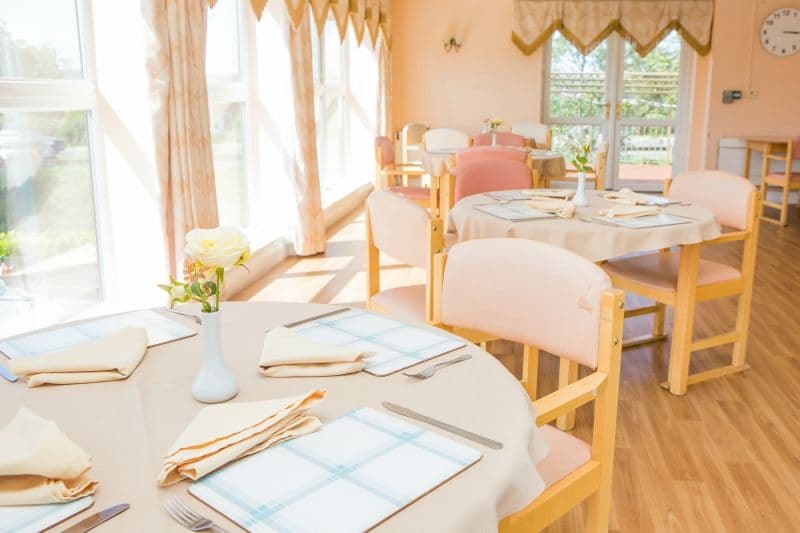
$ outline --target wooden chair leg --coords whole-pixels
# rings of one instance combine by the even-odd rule
[[[665,310],[666,306],[661,303],[657,302],[655,303],[656,309],[654,316],[652,333],[653,337],[660,337],[664,335],[665,317]]]
[[[788,225],[789,196],[789,192],[790,192],[788,184],[783,186],[782,193],[781,205],[780,214],[780,225],[784,226]]]
[[[559,389],[564,387],[577,380],[579,367],[579,364],[565,358],[561,358],[559,365],[559,374],[558,385]],[[557,427],[564,431],[569,431],[575,428],[575,418],[576,414],[574,410],[557,418]]]
[[[675,395],[684,395],[687,389],[692,338],[693,322],[696,303],[696,284],[699,267],[700,249],[700,244],[682,245],[678,275],[677,290],[677,299],[674,309],[675,315],[673,324],[672,341],[669,364],[668,382],[662,385]]]
[[[525,384],[526,391],[532,401],[537,399],[538,372],[539,352],[538,348],[524,344],[523,349],[523,356],[522,379]]]
[[[586,531],[590,533],[608,533],[608,529],[610,510],[611,485],[610,480],[606,483],[601,482],[599,489],[586,500],[588,508],[586,527]]]

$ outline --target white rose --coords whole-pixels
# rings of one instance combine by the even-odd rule
[[[186,236],[185,254],[204,266],[212,268],[227,268],[244,262],[250,255],[249,241],[239,229],[226,227],[219,227],[212,229],[193,229]]]
[[[184,285],[174,285],[169,289],[169,294],[172,299],[179,299],[184,298],[187,294]]]

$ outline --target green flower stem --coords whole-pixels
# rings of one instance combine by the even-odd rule
[[[216,297],[216,301],[214,311],[219,311],[220,295],[222,288],[222,274],[223,270],[218,267],[215,271],[217,283]]]

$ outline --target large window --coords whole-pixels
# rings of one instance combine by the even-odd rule
[[[377,129],[378,95],[378,60],[376,51],[372,49],[367,36],[360,46],[357,42],[353,32],[349,30],[344,43],[340,42],[335,22],[330,18],[324,28],[320,38],[314,40],[318,148],[323,200],[328,203],[351,191],[359,185],[371,181],[374,174],[373,144]]]
[[[247,101],[242,63],[242,39],[241,6],[239,0],[228,0],[220,3],[208,14],[207,52],[206,68],[209,90],[211,136],[220,224],[244,228],[250,225],[247,203],[248,195],[245,132],[245,122]]]
[[[96,218],[93,142],[94,86],[85,61],[81,10],[74,0],[28,0],[21,2],[2,0],[0,4],[0,174],[0,337],[74,316],[103,297],[103,287]]]

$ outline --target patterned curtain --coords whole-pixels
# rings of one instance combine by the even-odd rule
[[[531,54],[557,30],[581,52],[587,54],[615,30],[630,42],[641,56],[646,56],[674,28],[689,45],[704,56],[710,49],[714,9],[714,0],[515,0],[512,40],[525,54]]]
[[[291,58],[292,84],[294,105],[296,138],[293,160],[293,188],[295,195],[296,214],[293,241],[296,255],[311,255],[324,251],[326,244],[326,237],[322,206],[317,154],[314,91],[313,61],[310,22],[310,15],[307,7],[296,28],[290,24],[287,30],[288,46]]]
[[[389,7],[389,0],[284,0],[289,18],[295,28],[299,26],[306,10],[306,5],[310,5],[317,29],[320,34],[329,13],[333,14],[341,41],[345,38],[349,23],[355,33],[357,41],[360,45],[365,31],[369,31],[372,45],[376,47],[379,31],[382,35],[391,49],[391,19]],[[268,0],[249,0],[254,11],[259,21]],[[208,0],[209,6],[213,8],[217,2],[227,0]]]
[[[210,133],[209,108],[205,70],[206,28],[207,5],[191,0],[147,0],[144,10],[150,32],[147,63],[153,117],[156,163],[160,186],[162,217],[166,235],[167,254],[171,274],[177,275],[182,259],[186,233],[194,227],[210,228],[218,225],[217,205]]]

